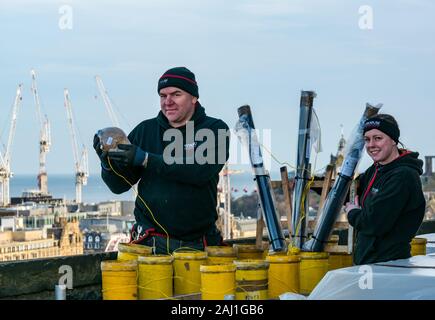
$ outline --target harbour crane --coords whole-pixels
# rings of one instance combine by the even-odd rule
[[[39,172],[37,177],[38,183],[38,187],[41,194],[48,194],[48,178],[46,170],[46,156],[50,149],[51,141],[50,123],[46,115],[44,120],[41,114],[41,109],[39,96],[36,83],[36,75],[35,70],[31,69],[32,83],[32,91],[36,107],[38,120],[40,127],[39,153]]]
[[[114,110],[113,105],[110,99],[101,77],[98,75],[96,75],[95,78],[96,83],[100,94],[104,102],[106,109],[111,120],[113,126],[116,127],[120,128],[120,123],[116,114]],[[137,184],[136,184],[132,187],[134,191],[134,195],[137,194]],[[126,124],[130,127],[128,123]]]
[[[87,184],[87,179],[89,175],[88,162],[88,155],[86,147],[83,145],[81,154],[79,159],[79,149],[77,143],[75,129],[75,124],[73,119],[72,106],[70,97],[68,89],[64,89],[64,104],[66,109],[68,122],[71,138],[74,160],[75,166],[75,170],[76,202],[78,204],[82,202],[82,187]]]
[[[218,203],[223,203],[223,217],[222,230],[223,240],[232,239],[231,206],[231,189],[230,176],[235,174],[239,174],[245,172],[242,170],[234,170],[229,168],[228,162],[226,162],[223,168],[219,174],[219,184]]]
[[[0,154],[0,173],[1,195],[1,206],[6,206],[10,204],[10,195],[9,184],[12,173],[10,168],[11,158],[11,150],[15,131],[18,112],[20,105],[22,101],[22,84],[19,84],[16,93],[12,109],[12,113],[7,145],[6,146],[4,154]]]
[[[102,78],[98,75],[96,75],[95,78],[98,89],[103,100],[110,118],[113,126],[117,127],[121,127],[118,119],[114,111],[113,106],[109,97],[106,89],[103,83]]]

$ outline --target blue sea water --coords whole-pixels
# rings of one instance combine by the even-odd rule
[[[91,174],[88,178],[87,186],[83,186],[82,193],[83,202],[88,203],[96,203],[111,200],[135,200],[135,194],[132,190],[120,195],[113,194],[104,183],[99,174]],[[50,194],[55,198],[63,198],[67,200],[71,200],[75,199],[75,179],[74,175],[57,175],[53,174],[48,176],[48,189]],[[232,191],[232,195],[236,198],[247,194],[251,194],[255,189],[255,182],[251,173],[244,173],[232,175],[230,182]],[[11,197],[17,197],[21,196],[23,191],[37,189],[37,180],[36,175],[29,175],[15,174],[10,181],[10,193]]]
[[[84,203],[96,203],[109,200],[134,200],[134,195],[132,190],[120,195],[113,194],[104,183],[99,175],[89,175],[87,185],[82,187],[82,198]],[[67,200],[71,200],[75,199],[75,175],[48,175],[48,192],[55,198],[64,198]],[[21,196],[23,191],[37,189],[37,180],[36,175],[23,175],[15,174],[10,181],[10,193],[11,197],[17,197]]]

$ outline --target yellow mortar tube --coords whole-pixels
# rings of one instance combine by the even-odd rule
[[[137,261],[124,261],[110,260],[101,262],[102,280],[102,290],[103,300],[137,300]]]
[[[268,298],[278,298],[281,294],[286,292],[299,293],[300,289],[300,263],[301,259],[299,255],[288,255],[285,253],[273,254],[266,257],[266,261],[269,261],[268,278]]]
[[[426,255],[426,249],[427,239],[425,238],[420,238],[416,237],[412,239],[411,244],[411,256],[422,255]]]
[[[242,260],[246,259],[253,260],[260,260],[264,259],[266,254],[267,254],[267,249],[266,249],[264,244],[263,243],[261,248],[258,247],[254,244],[233,244],[233,247],[236,253],[237,259],[238,260]]]
[[[329,253],[325,252],[300,252],[301,259],[300,268],[300,293],[306,295],[310,294],[314,288],[320,281],[328,271],[329,265],[328,261]]]
[[[205,250],[206,250],[207,254],[207,264],[230,264],[235,260],[237,259],[235,251],[233,247],[229,246],[207,246]]]
[[[236,300],[264,300],[268,299],[268,274],[269,262],[262,260],[237,260],[233,262],[236,266],[236,292],[235,296]]]
[[[152,254],[152,247],[137,244],[127,243],[119,243],[118,246],[118,254],[117,259],[120,261],[133,260],[137,260],[139,256],[147,256]]]
[[[152,255],[150,256],[140,256],[138,259],[138,298],[141,300],[156,299],[167,298],[173,296],[173,262],[174,258],[170,255]]]
[[[201,279],[201,292],[202,300],[223,300],[226,295],[235,295],[235,279],[236,265],[231,263],[231,264],[200,265]]]
[[[200,265],[206,265],[207,253],[203,251],[173,251],[174,260],[173,264],[174,270],[174,294],[176,295],[196,293],[200,293],[201,283]]]
[[[343,253],[339,252],[329,252],[329,266],[328,271],[334,270],[337,269],[349,267],[353,265],[353,259],[352,254]]]

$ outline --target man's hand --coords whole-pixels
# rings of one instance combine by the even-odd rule
[[[101,148],[101,144],[100,139],[96,133],[94,136],[93,143],[93,147],[95,150],[101,162],[102,167],[107,170],[110,170],[110,167],[108,163],[107,156],[107,152],[103,151]]]
[[[146,163],[148,158],[147,152],[144,151],[140,148],[132,144],[119,144],[117,148],[123,151],[108,151],[108,155],[110,159],[122,165],[131,166],[141,166],[146,167]]]

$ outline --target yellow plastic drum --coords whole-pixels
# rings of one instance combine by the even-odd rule
[[[352,256],[351,254],[335,252],[329,252],[329,267],[328,271],[329,271],[337,269],[349,267],[353,265],[353,261]]]
[[[415,237],[417,238],[413,238],[411,242],[411,256],[422,255],[426,255],[426,249],[427,239],[425,238],[419,238]]]
[[[235,260],[237,259],[235,251],[233,247],[229,246],[208,246],[206,247],[207,257],[207,264],[211,265],[212,264],[230,264]]]
[[[175,259],[173,264],[174,268],[174,294],[177,295],[195,293],[200,293],[201,283],[200,265],[205,265],[207,261],[207,253],[203,251],[174,251],[173,255]]]
[[[226,295],[235,295],[235,279],[236,265],[232,263],[228,264],[204,265],[200,265],[201,279],[201,290],[202,300],[223,300]]]
[[[299,255],[289,255],[285,254],[275,254],[267,256],[266,261],[270,262],[268,273],[268,298],[278,298],[281,294],[286,292],[299,293],[300,289],[300,263],[301,259]]]
[[[262,260],[237,260],[233,262],[236,266],[236,291],[235,296],[236,300],[264,300],[268,299],[268,274],[269,262]]]
[[[258,248],[255,244],[233,244],[233,247],[236,253],[237,259],[238,260],[250,259],[251,260],[260,260],[264,259],[265,255],[265,249],[263,244],[262,248]]]
[[[118,246],[118,255],[117,259],[120,261],[133,260],[137,260],[139,256],[147,256],[152,254],[152,247],[150,247],[142,245],[129,243],[119,243]]]
[[[325,252],[300,252],[301,259],[300,270],[300,293],[306,295],[310,294],[314,288],[320,281],[328,271],[329,263],[328,264],[329,253]]]
[[[102,281],[102,290],[103,300],[137,300],[137,261],[124,261],[110,260],[110,261],[101,261]]]
[[[158,299],[171,297],[173,294],[173,268],[172,264],[174,259],[171,255],[151,255],[149,256],[140,256],[138,259],[138,297],[140,300],[153,299]]]

